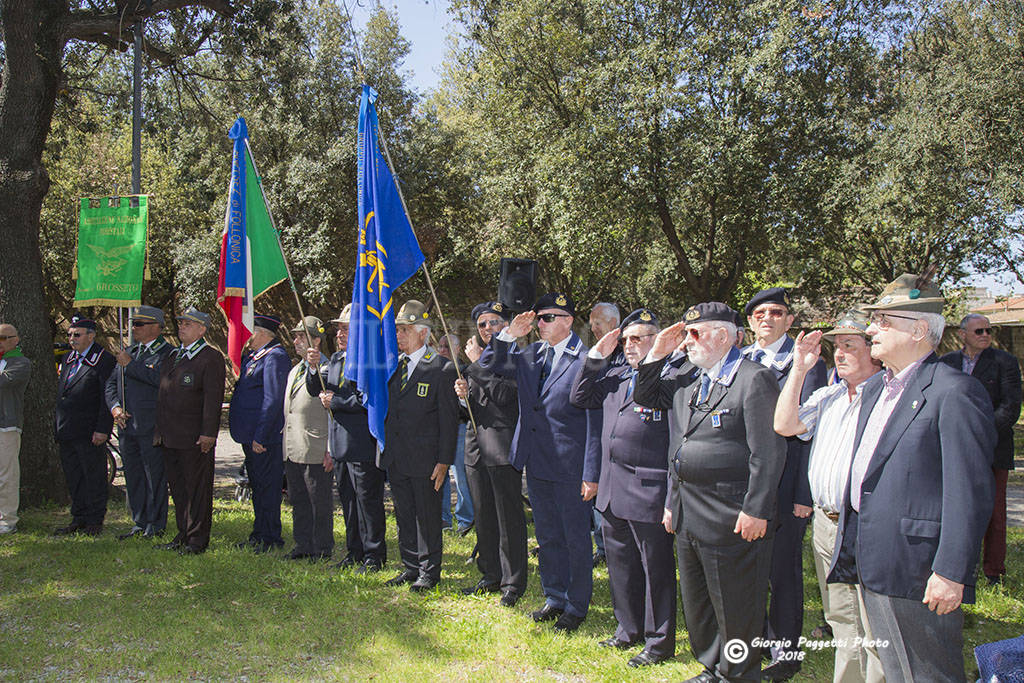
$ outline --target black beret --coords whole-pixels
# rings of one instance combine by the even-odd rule
[[[271,315],[256,314],[254,317],[254,324],[271,332],[277,333],[276,332],[281,323],[281,319],[275,316]]]
[[[789,294],[785,288],[779,287],[764,289],[755,294],[746,305],[744,309],[744,314],[749,317],[758,306],[765,303],[775,303],[784,306],[788,309],[791,308],[791,304]]]
[[[472,310],[471,317],[475,322],[481,315],[489,313],[496,314],[506,320],[510,319],[512,311],[500,302],[492,301],[477,304]]]
[[[718,302],[703,302],[690,307],[684,314],[683,319],[686,325],[696,324],[701,322],[718,321],[727,322],[735,324],[737,313],[724,303]]]
[[[660,324],[658,319],[652,312],[647,309],[642,308],[633,311],[623,320],[620,326],[620,330],[624,330],[630,326],[636,324],[649,325],[660,328]]]
[[[563,293],[553,292],[544,295],[537,300],[533,307],[533,311],[538,312],[545,309],[549,309],[553,308],[562,310],[574,317],[576,314],[573,299],[568,295]]]
[[[95,321],[76,314],[70,319],[70,327],[75,328],[89,329],[95,331],[97,328]]]

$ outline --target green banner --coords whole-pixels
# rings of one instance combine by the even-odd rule
[[[133,197],[85,198],[80,199],[80,210],[77,257],[77,282],[74,307],[103,305],[128,307],[140,305],[146,255],[146,245],[148,222],[148,195],[138,195],[137,206],[132,206]]]

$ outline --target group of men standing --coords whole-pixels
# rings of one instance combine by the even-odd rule
[[[743,310],[755,342],[743,347],[744,318],[722,302],[700,302],[664,330],[654,313],[641,307],[619,323],[617,308],[592,349],[574,333],[575,303],[566,293],[552,292],[515,317],[501,302],[481,302],[471,313],[478,332],[466,342],[461,370],[429,344],[434,327],[425,305],[410,299],[395,314],[400,360],[391,380],[383,451],[370,433],[362,394],[344,378],[350,305],[333,321],[337,352],[327,358],[325,323],[309,315],[290,332],[300,362],[294,367],[278,338],[279,318],[257,315],[229,408],[230,435],[242,445],[253,496],[254,530],[239,546],[264,553],[282,545],[280,510],[284,477],[293,509],[294,559],[327,559],[333,552],[333,488],[339,495],[346,524],[346,551],[338,566],[376,573],[386,564],[384,485],[390,483],[402,569],[385,585],[426,592],[440,581],[442,551],[441,490],[455,455],[460,419],[469,422],[465,440],[466,476],[475,512],[479,580],[465,594],[500,593],[500,605],[514,607],[527,586],[527,529],[521,493],[524,473],[535,525],[543,603],[531,615],[563,632],[576,631],[587,616],[593,590],[592,523],[597,509],[617,627],[600,645],[623,650],[643,646],[628,665],[653,665],[675,655],[677,576],[691,649],[705,669],[690,681],[788,680],[800,669],[799,638],[803,631],[802,546],[809,519],[824,612],[836,640],[834,681],[963,680],[961,603],[974,601],[977,555],[985,538],[984,576],[996,584],[1005,572],[1005,488],[1022,393],[1017,359],[990,346],[992,330],[983,316],[969,315],[961,324],[962,350],[937,358],[944,301],[936,286],[907,274],[886,287],[877,302],[844,313],[829,331],[788,336],[795,317],[785,288],[758,291]],[[168,487],[175,503],[178,535],[164,546],[187,554],[204,552],[210,540],[214,451],[224,390],[224,357],[203,340],[210,317],[192,308],[178,317],[179,348],[163,339],[164,312],[144,305],[133,312],[133,345],[113,356],[96,343],[96,323],[76,316],[67,335],[72,350],[60,367],[55,431],[72,501],[72,522],[54,533],[99,534],[106,509],[105,442],[116,424],[134,527],[120,538],[161,536],[166,528]],[[15,328],[0,324],[0,533],[15,529],[18,497],[10,509],[11,451],[23,421],[18,408],[31,365],[20,355]],[[830,381],[820,354],[822,337],[833,343],[835,371]],[[521,347],[535,326],[540,340]]]

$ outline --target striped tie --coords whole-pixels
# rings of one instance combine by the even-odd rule
[[[401,381],[399,389],[404,390],[408,381],[408,372],[409,356],[403,355],[400,361],[399,367],[400,371],[400,377]]]
[[[294,397],[299,388],[305,382],[306,368],[306,364],[304,360],[300,365],[299,369],[296,374],[289,392],[290,397]]]

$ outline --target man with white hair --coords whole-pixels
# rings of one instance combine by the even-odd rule
[[[991,402],[979,381],[940,362],[935,352],[946,324],[941,314],[945,301],[938,287],[923,278],[906,273],[885,288],[877,302],[865,308],[872,312],[867,334],[872,338],[871,356],[885,363],[886,371],[865,381],[848,485],[842,507],[829,581],[859,584],[886,678],[893,681],[964,681],[962,604],[975,600],[975,574],[981,542],[992,508],[994,487],[991,467],[996,440]]]
[[[0,535],[15,532],[18,518],[20,469],[19,464],[19,455],[23,422],[23,408],[24,394],[30,377],[32,363],[23,355],[19,345],[20,339],[16,328],[9,324],[0,324]]]
[[[723,303],[709,302],[689,307],[682,321],[662,330],[639,370],[635,395],[636,403],[650,408],[670,410],[669,475],[663,522],[667,531],[675,533],[683,608],[692,652],[705,668],[690,682],[755,681],[760,679],[759,651],[753,640],[762,636],[775,515],[778,484],[786,458],[786,441],[773,430],[773,416],[779,390],[774,373],[756,362],[742,357],[736,345],[735,312]],[[664,362],[685,338],[689,361],[702,371],[695,381],[688,372],[662,378]]]

